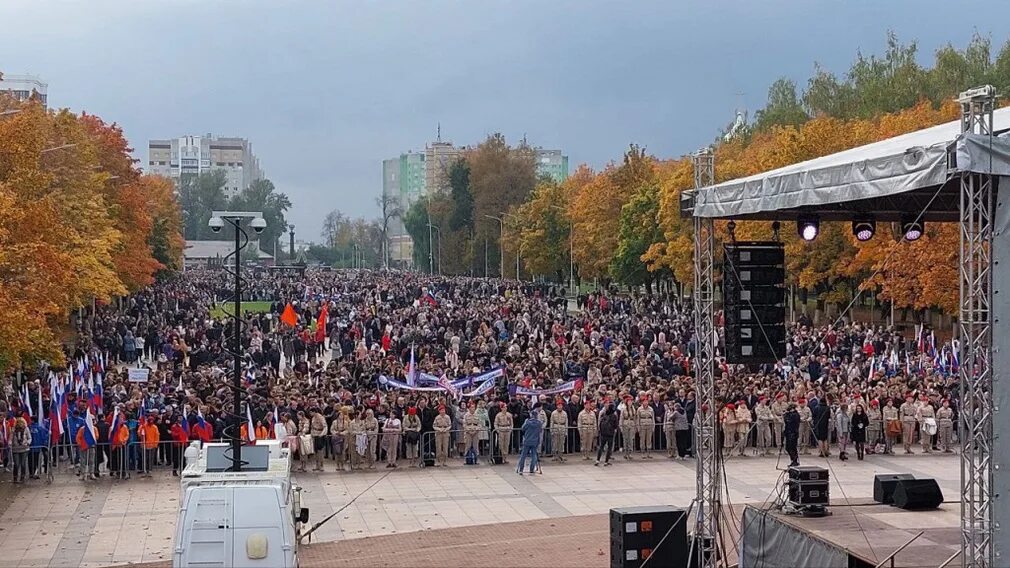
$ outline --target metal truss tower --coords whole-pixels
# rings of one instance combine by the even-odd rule
[[[996,192],[993,175],[960,171],[954,163],[949,175],[957,178],[960,186],[960,303],[957,329],[960,343],[960,395],[959,431],[962,443],[961,464],[961,501],[962,561],[966,567],[993,568],[1010,562],[1010,558],[1003,558],[994,541],[994,528],[1000,529],[994,521],[995,500],[998,496],[994,486],[994,451],[993,356],[994,232],[996,208]],[[962,110],[962,132],[967,135],[988,137],[991,149],[995,95],[991,85],[962,93],[958,100]],[[1000,250],[1001,257],[1010,251]]]
[[[720,482],[720,465],[721,455],[717,446],[717,421],[714,378],[716,333],[714,318],[715,314],[714,275],[714,219],[696,217],[694,219],[694,310],[697,352],[695,358],[697,409],[694,420],[697,492],[696,499],[696,521],[694,536],[696,544],[692,554],[701,554],[699,561],[691,563],[692,567],[715,568],[719,561],[716,545],[719,533],[721,487]],[[705,148],[692,155],[695,189],[714,185],[714,156],[711,148]]]

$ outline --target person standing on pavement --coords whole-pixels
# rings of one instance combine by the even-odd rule
[[[851,420],[851,426],[850,437],[855,447],[857,455],[857,460],[864,460],[864,449],[870,422],[862,404],[857,404],[853,413]]]
[[[592,401],[586,400],[583,410],[578,413],[577,420],[577,424],[581,451],[584,460],[589,460],[592,450],[593,442],[596,438],[598,427],[598,421],[596,412],[594,412]],[[574,439],[570,435],[568,439]],[[574,448],[569,447],[573,452]],[[602,441],[596,443],[599,445]]]
[[[622,454],[625,460],[629,460],[633,459],[631,454],[634,451],[635,439],[638,423],[636,410],[634,406],[632,397],[629,394],[625,399],[620,415],[619,423],[622,436]]]
[[[402,426],[399,416],[394,412],[386,421],[383,428],[383,442],[386,446],[387,468],[396,468],[397,455],[399,449]]]
[[[312,471],[324,472],[323,461],[325,453],[324,449],[326,445],[326,437],[328,430],[325,418],[317,406],[311,409],[310,428],[310,434],[312,439],[314,452],[313,454],[315,463]]]
[[[761,396],[755,409],[755,413],[757,421],[757,434],[756,438],[758,455],[765,456],[770,452],[772,437],[771,426],[774,421],[775,417],[768,400],[763,396]]]
[[[796,408],[800,418],[799,435],[799,444],[802,455],[809,455],[809,451],[811,435],[811,427],[813,419],[812,411],[808,405],[806,399],[801,397],[798,401]]]
[[[798,445],[800,434],[801,418],[795,403],[789,403],[786,411],[783,416],[783,437],[785,448],[790,458],[790,467],[799,466],[798,454]]]
[[[654,411],[650,405],[649,400],[647,396],[643,396],[641,400],[639,409],[637,411],[637,424],[640,435],[640,449],[643,459],[652,459],[651,453],[653,449],[654,441],[654,433],[656,424]]]
[[[445,406],[440,406],[436,417],[433,424],[435,435],[435,442],[436,466],[447,466],[450,432],[452,428],[452,423],[451,419],[448,415]]]
[[[496,414],[494,420],[495,432],[497,440],[498,448],[502,458],[502,463],[508,463],[508,458],[510,454],[510,441],[514,423],[512,414],[508,411],[506,403],[502,402],[500,407],[500,411]]]
[[[613,404],[608,404],[605,411],[599,416],[599,436],[597,454],[596,460],[594,465],[599,467],[601,458],[606,450],[606,456],[604,466],[609,466],[613,448],[614,441],[618,428],[618,419],[616,411]]]
[[[936,412],[936,418],[938,426],[938,435],[939,447],[943,453],[951,453],[951,438],[953,430],[953,411],[950,407],[949,399],[944,399],[941,406]]]
[[[407,407],[407,416],[404,418],[402,427],[404,432],[406,456],[408,461],[408,467],[413,468],[417,467],[419,443],[420,439],[421,422],[417,415],[417,408],[413,406]]]
[[[906,395],[906,401],[900,406],[899,411],[902,429],[902,442],[905,454],[913,454],[912,447],[916,424],[916,418],[917,410],[914,404],[912,394]]]
[[[462,420],[463,432],[463,452],[465,456],[473,451],[475,455],[479,455],[478,448],[478,438],[480,430],[480,421],[476,413],[476,404],[471,400],[467,406],[467,410],[463,416]]]
[[[543,433],[543,424],[540,419],[541,411],[540,413],[541,406],[539,402],[533,405],[533,411],[523,424],[521,431],[522,436],[521,447],[522,447],[517,467],[517,473],[521,476],[527,457],[530,457],[530,466],[529,473],[533,474],[539,465],[537,449],[542,439]]]
[[[568,424],[568,417],[563,407],[563,402],[559,399],[554,410],[550,416],[550,426],[552,441],[551,447],[554,461],[564,461],[563,455],[565,450],[565,441],[567,436]]]

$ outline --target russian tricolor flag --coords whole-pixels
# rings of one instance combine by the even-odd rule
[[[89,408],[86,413],[85,420],[82,430],[82,438],[84,446],[84,449],[88,449],[97,445],[97,431],[95,425],[93,416]]]

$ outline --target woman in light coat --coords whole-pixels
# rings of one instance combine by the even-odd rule
[[[839,446],[839,459],[843,461],[848,459],[846,451],[848,446],[851,428],[851,418],[848,409],[847,403],[841,403],[835,413],[834,418],[835,429]]]

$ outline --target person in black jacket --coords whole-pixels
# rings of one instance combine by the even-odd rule
[[[815,398],[812,398],[810,404],[812,416],[812,429],[818,444],[819,454],[822,457],[830,457],[829,442],[829,424],[831,416],[830,407],[824,402],[822,402]]]
[[[783,415],[784,427],[783,432],[783,436],[785,443],[785,448],[790,458],[790,467],[798,466],[798,446],[800,419],[795,403],[789,403],[786,411]]]
[[[422,463],[429,454],[434,455],[434,421],[438,414],[437,410],[428,406],[427,399],[422,397],[418,402],[418,406],[421,422],[421,429],[422,451],[421,457]]]
[[[869,425],[869,419],[862,404],[857,404],[852,416],[850,437],[855,446],[858,460],[863,460],[864,454],[864,448],[866,440],[866,432]]]
[[[614,404],[609,404],[604,412],[599,419],[599,443],[596,461],[594,465],[599,466],[602,455],[606,447],[606,456],[604,466],[609,466],[613,448],[614,438],[618,428],[618,418]]]

